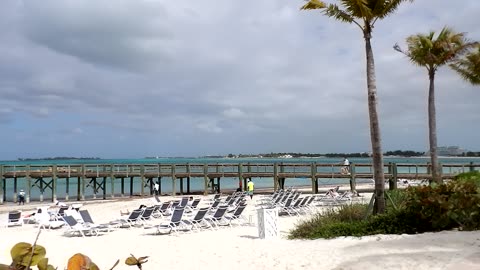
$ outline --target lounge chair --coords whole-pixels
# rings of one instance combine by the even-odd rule
[[[125,227],[129,228],[135,225],[136,225],[139,220],[142,213],[143,213],[144,209],[135,209],[130,213],[128,217],[121,217],[118,219],[114,221],[110,222],[110,224],[112,224],[117,225],[121,227]]]
[[[245,220],[244,221],[246,224],[247,222],[248,221],[244,219],[242,215],[243,212],[246,207],[246,205],[245,204],[241,204],[237,206],[237,207],[233,213],[234,214],[229,215],[225,215],[224,219],[227,221],[226,224],[227,225],[231,226],[233,221]],[[242,224],[237,224],[240,225]]]
[[[141,215],[139,217],[138,221],[143,222],[141,223],[145,224],[149,221],[152,220],[153,216],[153,213],[155,209],[152,205],[152,207],[149,207],[145,208]]]
[[[95,227],[91,227],[81,223],[79,223],[71,216],[63,216],[63,219],[68,226],[67,230],[64,233],[65,235],[72,236],[76,235],[77,233],[83,237],[92,235],[95,236],[99,236],[98,231]]]
[[[191,205],[187,205],[186,208],[186,212],[193,212],[193,210],[195,210],[198,206],[201,200],[200,198],[196,198],[198,199],[194,199]]]
[[[169,210],[171,202],[165,202],[158,208],[154,209],[153,216],[157,218],[166,216],[170,214]]]
[[[22,215],[22,211],[10,211],[8,214],[7,221],[5,225],[5,227],[16,226],[23,226],[24,223]]]
[[[189,219],[182,220],[182,223],[186,225],[191,227],[185,229],[189,231],[197,229],[199,230],[202,228],[202,224],[204,224],[208,226],[208,227],[212,226],[207,222],[205,222],[204,218],[207,213],[209,209],[208,207],[204,208],[200,208],[197,212],[193,218]]]
[[[88,210],[80,210],[79,213],[82,218],[84,224],[90,227],[94,227],[95,228],[99,231],[105,231],[109,232],[115,229],[117,226],[114,224],[106,223],[108,224],[98,224],[94,222]]]
[[[156,229],[156,234],[169,234],[173,231],[176,232],[178,228],[181,224],[182,223],[182,219],[185,208],[177,206],[173,211],[170,221],[167,223],[154,226]],[[168,232],[166,233],[162,233],[162,230],[168,230]],[[152,228],[150,227],[144,227],[147,228]]]
[[[205,220],[210,222],[213,225],[212,228],[218,228],[219,225],[221,225],[221,222],[224,218],[225,214],[227,210],[227,206],[225,205],[221,206],[220,205],[212,216],[207,216],[204,218]]]

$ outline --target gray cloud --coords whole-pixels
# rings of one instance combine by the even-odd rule
[[[156,155],[195,155],[237,152],[300,151],[306,152],[349,151],[370,151],[367,113],[364,49],[361,33],[355,26],[333,21],[315,12],[298,11],[302,1],[273,0],[253,1],[115,1],[115,5],[108,1],[22,1],[6,0],[0,13],[0,96],[0,125],[11,130],[10,135],[0,135],[0,139],[7,142],[22,142],[22,147],[2,153],[6,159],[28,154],[28,146],[37,145],[40,157],[48,154],[63,155],[66,148],[74,155],[114,157]],[[423,150],[427,148],[426,96],[428,83],[425,71],[414,65],[391,48],[396,42],[403,44],[407,35],[439,29],[446,24],[480,41],[480,32],[473,19],[480,10],[480,3],[475,0],[464,0],[461,4],[445,1],[427,0],[404,5],[391,17],[379,22],[375,29],[373,42],[376,62],[380,118],[385,149],[409,148]],[[476,103],[479,90],[466,84],[445,68],[440,71],[437,82],[437,106],[440,144],[456,144],[475,150],[479,149],[478,141],[469,135],[480,111]],[[51,148],[53,141],[58,147]]]

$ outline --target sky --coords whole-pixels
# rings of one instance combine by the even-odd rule
[[[364,40],[358,27],[327,18],[317,11],[300,11],[303,0],[205,0],[201,1],[139,0],[2,0],[0,17],[0,160],[62,156],[113,158],[142,158],[148,156],[192,156],[282,152],[324,153],[335,152],[371,152],[367,100]],[[412,65],[405,56],[393,50],[395,42],[405,47],[405,38],[413,34],[438,31],[446,25],[474,40],[480,40],[477,16],[480,12],[480,0],[418,0],[402,5],[395,14],[376,23],[372,41],[375,58],[379,115],[383,150],[407,150],[426,151],[428,147],[427,97],[428,81],[426,69]],[[438,71],[436,82],[438,146],[456,145],[472,151],[480,151],[478,136],[480,132],[480,87],[470,86],[445,66]]]

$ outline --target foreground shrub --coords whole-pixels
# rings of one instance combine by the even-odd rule
[[[290,232],[290,238],[331,238],[341,236],[358,236],[378,234],[410,234],[454,229],[467,230],[480,230],[480,172],[471,172],[460,175],[453,181],[440,185],[410,187],[403,191],[399,190],[388,193],[390,197],[387,201],[387,210],[385,214],[366,217],[367,205],[354,205],[342,206],[338,210],[330,209],[322,214],[318,214],[312,218],[297,225],[295,229]]]
[[[332,208],[327,210],[323,213],[319,213],[315,215],[310,219],[303,221],[297,225],[295,229],[290,232],[289,238],[305,238],[309,239],[318,238],[331,238],[343,235],[353,235],[360,236],[364,233],[366,224],[364,220],[367,208],[367,205],[357,204],[350,205],[345,205],[341,206],[337,209]]]
[[[418,219],[422,220],[425,224],[423,228],[419,228],[419,232],[446,230],[457,228],[464,230],[473,230],[480,229],[480,176],[473,177],[470,173],[465,177],[461,177],[454,181],[451,181],[445,184],[429,186],[410,188],[407,191],[406,209]]]

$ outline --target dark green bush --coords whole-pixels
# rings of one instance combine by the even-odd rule
[[[340,232],[347,233],[346,235],[362,235],[365,226],[364,221],[367,206],[360,204],[353,204],[351,205],[343,205],[336,209],[332,208],[327,210],[323,213],[317,214],[311,218],[298,224],[295,229],[290,232],[290,238],[306,238],[310,239],[317,238],[330,238],[344,235]]]
[[[396,189],[394,190],[387,190],[385,191],[386,195],[386,211],[394,211],[398,210],[406,208],[405,207],[405,200],[407,196],[406,190],[404,189]]]
[[[471,172],[458,175],[455,180],[441,185],[410,187],[405,190],[388,191],[387,210],[385,214],[365,217],[367,205],[351,205],[343,206],[338,209],[329,209],[323,214],[319,214],[309,220],[303,222],[290,232],[290,238],[331,238],[341,236],[357,236],[379,234],[408,234],[447,230],[457,228],[461,230],[480,230],[480,172]]]

